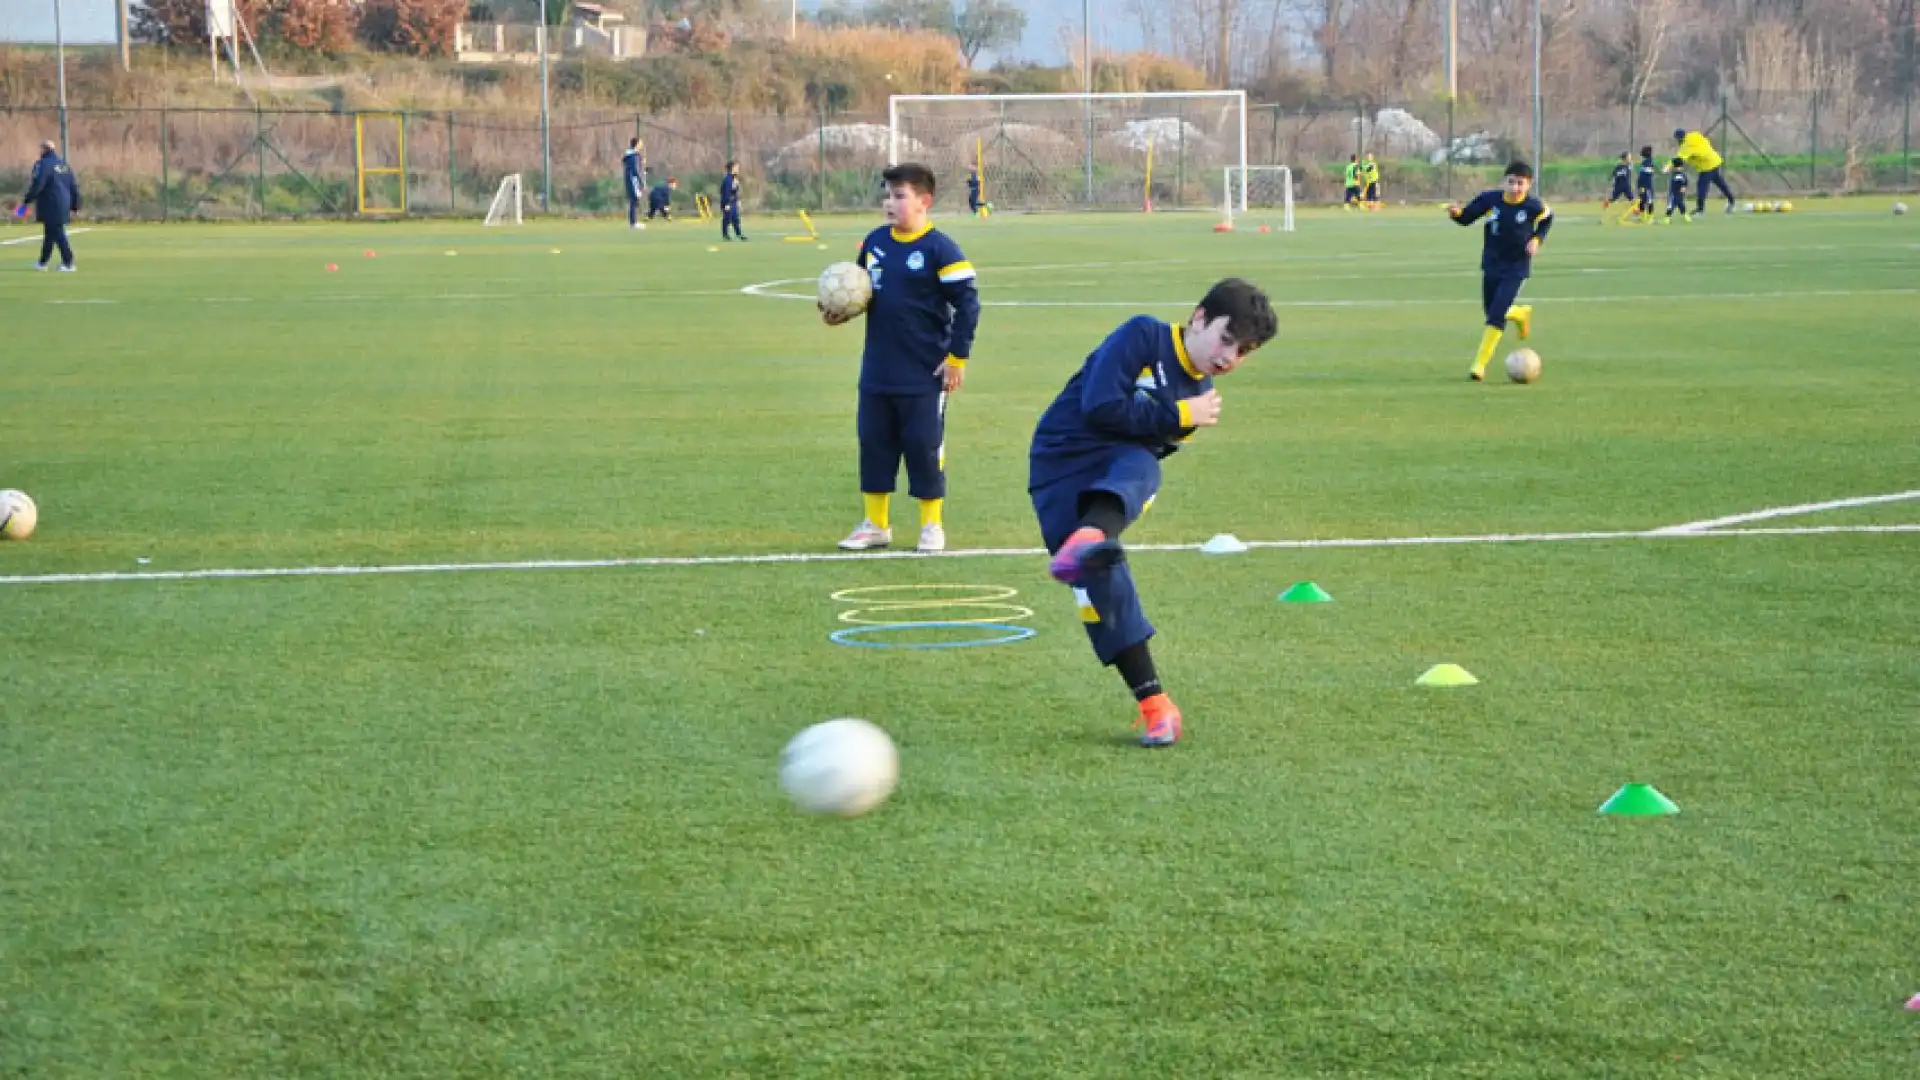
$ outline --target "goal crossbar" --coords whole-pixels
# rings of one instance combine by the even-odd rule
[[[971,118],[982,124],[993,120],[1021,122],[1020,114],[1007,108],[1025,105],[1059,106],[1080,103],[1085,105],[1084,169],[1088,195],[1092,201],[1095,168],[1095,107],[1127,103],[1155,107],[1184,103],[1214,103],[1233,112],[1233,131],[1220,133],[1228,144],[1211,161],[1239,167],[1244,182],[1248,148],[1247,96],[1245,90],[1209,90],[1205,91],[1097,92],[1060,92],[1025,94],[908,94],[890,96],[888,106],[887,162],[893,166],[919,152],[918,143],[905,129],[903,117],[930,106],[957,106],[976,110]],[[1160,136],[1148,134],[1148,170],[1152,170],[1152,144],[1161,141]],[[977,149],[966,163],[975,164],[980,153]],[[1186,122],[1177,112],[1172,118],[1184,127]],[[1240,191],[1240,203],[1245,203],[1246,191]]]

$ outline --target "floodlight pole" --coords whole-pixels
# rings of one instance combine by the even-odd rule
[[[550,30],[548,10],[548,0],[540,0],[541,22],[539,34],[541,73],[541,125],[543,158],[542,181],[542,213],[550,213],[551,171],[548,40]]]
[[[56,40],[60,151],[63,159],[68,156],[69,121],[64,54],[64,43],[61,4],[61,0],[53,0],[54,23]]]
[[[1536,187],[1543,182],[1544,163],[1543,154],[1542,41],[1541,0],[1533,0],[1531,14],[1533,42],[1532,94],[1532,153]]]
[[[1454,143],[1455,115],[1457,102],[1458,30],[1458,0],[1448,0],[1444,43],[1445,47],[1445,77],[1448,108],[1445,150],[1445,194],[1451,199],[1455,148]]]
[[[1094,201],[1093,105],[1090,96],[1085,102],[1085,153],[1084,168],[1087,205],[1091,207]],[[1090,20],[1090,0],[1082,0],[1083,29],[1082,42],[1083,93],[1090,95],[1093,91],[1092,76]]]

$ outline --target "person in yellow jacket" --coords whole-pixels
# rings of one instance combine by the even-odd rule
[[[1696,171],[1696,215],[1703,212],[1709,189],[1717,186],[1726,201],[1726,213],[1734,213],[1735,200],[1721,172],[1723,158],[1711,145],[1704,133],[1676,129],[1674,134],[1678,147],[1675,155]]]

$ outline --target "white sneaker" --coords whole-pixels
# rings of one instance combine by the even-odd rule
[[[59,272],[70,273],[76,272],[76,268],[71,265],[63,265],[58,268]]]
[[[44,263],[35,263],[35,269],[40,272],[44,272],[48,270],[48,265]]]
[[[890,530],[880,528],[869,520],[865,520],[848,536],[838,543],[838,547],[843,550],[858,551],[888,547],[891,542]]]
[[[916,550],[923,553],[943,552],[946,548],[946,539],[943,527],[939,524],[928,524],[921,529],[918,545]]]
[[[646,229],[645,223],[641,222],[634,222],[631,227],[635,230],[642,230]]]

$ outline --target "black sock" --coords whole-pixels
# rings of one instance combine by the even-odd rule
[[[1079,507],[1081,512],[1080,527],[1092,526],[1101,530],[1109,540],[1117,540],[1126,526],[1125,507],[1118,495],[1104,491],[1093,491],[1080,496]]]
[[[1115,657],[1113,665],[1133,693],[1138,702],[1163,692],[1147,642],[1142,641],[1124,650]]]

